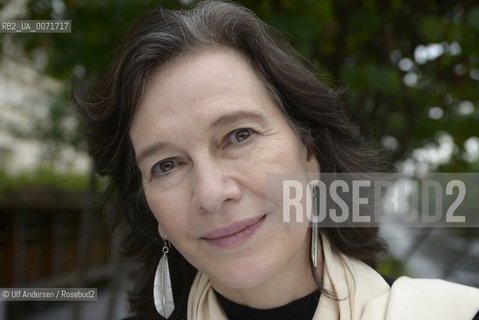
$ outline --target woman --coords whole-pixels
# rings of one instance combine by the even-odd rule
[[[190,11],[180,12],[157,9],[141,18],[129,34],[114,59],[110,74],[88,98],[77,96],[74,103],[85,124],[90,154],[94,159],[99,173],[110,177],[109,196],[118,220],[125,218],[130,228],[121,248],[133,264],[134,286],[129,296],[132,311],[142,319],[471,319],[479,308],[478,289],[432,280],[398,279],[392,287],[373,269],[385,247],[375,228],[323,228],[317,234],[317,227],[309,228],[308,222],[284,223],[281,193],[268,190],[268,175],[281,174],[293,175],[303,182],[317,179],[319,172],[355,172],[382,171],[378,155],[367,149],[356,128],[350,124],[337,96],[296,58],[294,51],[250,11],[236,5],[214,1],[202,3]]]

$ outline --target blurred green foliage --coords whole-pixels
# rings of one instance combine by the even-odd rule
[[[400,0],[386,1],[362,0],[358,1],[306,0],[244,0],[239,2],[252,10],[268,23],[285,33],[294,47],[317,67],[317,72],[334,87],[347,89],[344,100],[364,134],[377,144],[388,139],[384,146],[390,150],[392,162],[404,159],[415,149],[429,143],[437,143],[438,132],[445,132],[451,136],[458,148],[446,170],[465,171],[477,168],[477,163],[466,162],[463,157],[465,139],[478,135],[479,113],[479,5],[471,1],[423,1],[417,2]],[[73,32],[69,34],[11,34],[15,44],[21,46],[34,61],[46,56],[45,72],[65,82],[65,93],[71,76],[93,79],[106,69],[115,47],[130,23],[143,12],[158,5],[169,8],[181,8],[185,6],[176,1],[119,1],[107,0],[99,2],[84,0],[28,0],[26,15],[18,18],[33,19],[71,19]],[[45,140],[63,140],[79,147],[80,135],[65,135],[56,124],[69,112],[57,111],[66,109],[66,96],[64,93],[52,107],[52,125],[37,128]],[[474,108],[462,108],[464,101],[472,104]],[[431,116],[433,106],[439,115]]]
[[[40,168],[32,172],[25,172],[21,174],[13,176],[5,171],[0,171],[0,195],[13,190],[20,190],[23,188],[35,187],[36,188],[45,188],[50,190],[69,191],[81,191],[86,189],[88,182],[88,177],[83,174],[70,174],[60,173],[57,171],[50,168]]]
[[[388,277],[397,278],[401,276],[406,276],[410,275],[410,274],[402,262],[390,255],[380,263],[378,267],[378,272],[383,275],[387,275]]]

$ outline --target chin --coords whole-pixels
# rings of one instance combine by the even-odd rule
[[[271,278],[275,271],[272,267],[263,264],[255,269],[250,262],[249,264],[238,264],[232,268],[223,268],[220,272],[216,272],[217,277],[215,277],[213,281],[223,287],[240,290],[245,289],[251,289],[260,286],[266,282]],[[257,260],[256,262],[262,260]]]

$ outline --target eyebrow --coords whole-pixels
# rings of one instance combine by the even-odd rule
[[[251,120],[259,122],[262,124],[266,123],[264,116],[260,113],[253,111],[240,110],[238,111],[222,115],[211,123],[208,130],[210,130],[216,127],[220,127],[236,123],[240,121],[247,120]],[[137,156],[136,160],[138,164],[148,158],[152,156],[169,145],[170,144],[162,142],[158,142],[149,146],[144,150]]]
[[[210,128],[225,126],[226,125],[236,123],[242,120],[251,120],[256,121],[261,123],[265,123],[265,119],[262,113],[260,113],[253,111],[241,110],[235,112],[229,113],[221,116],[210,124]]]

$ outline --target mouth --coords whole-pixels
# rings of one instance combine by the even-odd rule
[[[201,238],[210,244],[217,246],[226,248],[231,247],[237,246],[243,243],[255,233],[258,228],[262,225],[267,215],[268,214],[264,214],[264,215],[236,222],[226,227],[217,229],[210,232]]]

